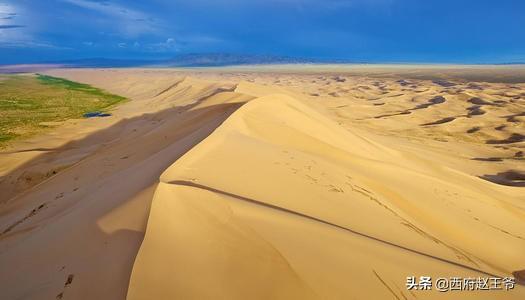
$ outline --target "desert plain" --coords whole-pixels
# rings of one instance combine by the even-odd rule
[[[525,66],[370,65],[285,65],[179,69],[45,69],[38,72],[90,85],[129,99],[111,110],[111,117],[68,119],[39,134],[12,143],[0,150],[0,299],[525,299]],[[405,286],[408,277],[512,278],[517,282],[513,289],[464,291],[410,290]]]

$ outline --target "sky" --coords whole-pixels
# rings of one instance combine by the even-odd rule
[[[0,0],[0,64],[43,62],[98,57],[128,59],[164,59],[187,53],[224,53],[270,55],[323,59],[342,59],[358,62],[496,63],[525,62],[525,0],[282,0],[46,0]]]

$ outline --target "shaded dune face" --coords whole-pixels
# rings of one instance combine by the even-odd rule
[[[51,134],[19,143],[1,154],[0,266],[0,291],[10,299],[459,299],[514,299],[525,299],[523,254],[525,250],[523,134],[524,83],[469,82],[451,78],[418,78],[389,74],[381,76],[323,72],[235,70],[53,70],[49,74],[91,84],[132,100],[114,110],[111,117],[70,121]],[[446,293],[406,290],[406,276],[459,277],[514,277],[519,284],[511,291],[462,291]]]
[[[509,170],[511,171],[502,172],[494,175],[484,175],[479,177],[496,183],[498,183],[504,185],[520,187],[525,187],[525,173],[513,170]]]
[[[442,96],[435,96],[426,103],[420,104],[416,106],[413,110],[418,109],[424,109],[430,107],[430,106],[446,102],[446,99]]]

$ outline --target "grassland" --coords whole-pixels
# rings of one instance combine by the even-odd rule
[[[15,139],[27,137],[40,132],[50,127],[50,122],[59,122],[74,118],[80,118],[87,112],[106,110],[118,103],[124,101],[124,97],[114,95],[88,85],[50,76],[37,74],[38,75],[0,75],[0,149]]]

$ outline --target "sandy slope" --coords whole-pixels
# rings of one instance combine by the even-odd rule
[[[125,296],[132,264],[141,241],[148,214],[150,202],[161,172],[188,150],[205,137],[242,102],[252,98],[229,92],[223,92],[224,86],[189,80],[180,84],[176,100],[169,105],[163,105],[163,95],[134,101],[114,112],[113,120],[83,120],[63,126],[53,133],[55,138],[47,141],[46,147],[39,147],[43,142],[38,139],[28,141],[17,147],[50,148],[44,151],[36,150],[35,158],[12,170],[2,184],[2,203],[0,219],[2,231],[0,238],[0,278],[3,299],[53,299],[62,295],[64,299],[121,299]],[[13,191],[10,186],[19,186],[18,181],[28,177],[33,181],[41,178],[40,169],[59,170],[57,175],[53,176],[14,198],[6,198]],[[76,129],[90,130],[82,127],[89,121],[98,123],[94,128],[100,129],[77,141]],[[1,157],[5,162],[22,160],[26,152],[15,152]],[[135,116],[128,117],[129,109],[136,109]],[[184,78],[172,78],[171,84]],[[71,274],[74,280],[68,285],[68,278]],[[158,112],[143,113],[154,109]]]
[[[428,159],[406,156],[366,137],[349,133],[329,120],[291,97],[275,94],[254,100],[238,110],[209,137],[190,151],[164,172],[156,192],[145,239],[134,267],[128,299],[145,299],[149,295],[156,299],[253,298],[363,298],[373,292],[374,298],[404,297],[411,297],[402,287],[404,276],[411,274],[427,274],[435,277],[460,275],[474,277],[492,274],[507,276],[523,262],[524,237],[511,236],[523,233],[523,212],[519,202],[511,201],[518,196],[517,188],[497,189],[487,182],[458,173]],[[525,289],[521,288],[508,296],[518,299],[524,296]],[[470,293],[461,297],[479,297],[483,294]],[[511,233],[506,235],[496,229],[503,227]],[[427,294],[420,297],[438,297],[444,294]],[[509,193],[509,199],[501,199],[502,193]],[[487,236],[493,237],[492,243],[487,244]]]
[[[6,299],[123,299],[175,299],[458,299],[524,299],[525,287],[517,286],[513,291],[444,293],[405,290],[406,276],[461,277],[505,277],[525,268],[525,203],[519,175],[525,171],[521,155],[524,141],[510,139],[523,132],[525,85],[518,83],[487,83],[445,79],[417,70],[425,79],[402,79],[413,70],[378,76],[304,71],[160,70],[56,70],[49,73],[95,85],[132,98],[107,119],[71,120],[48,135],[19,143],[0,156],[2,203],[0,207],[0,284]],[[438,124],[425,124],[452,117],[456,119]]]

